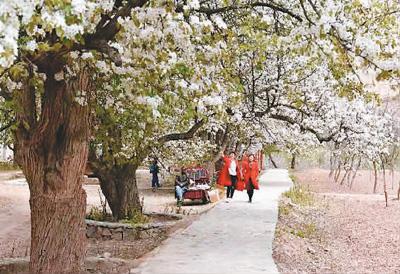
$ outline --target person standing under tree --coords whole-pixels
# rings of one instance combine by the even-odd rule
[[[220,172],[217,183],[222,186],[226,186],[227,188],[227,200],[225,201],[229,202],[233,197],[237,182],[239,177],[241,176],[238,163],[235,152],[231,152],[229,156],[223,156],[224,165],[223,166]]]
[[[158,161],[157,158],[154,158],[154,160],[150,167],[150,172],[152,175],[152,189],[154,193],[158,187],[160,187],[158,175],[159,171]]]
[[[251,154],[248,156],[248,160],[244,161],[242,165],[244,181],[246,186],[247,192],[249,199],[249,203],[253,202],[252,201],[253,196],[254,192],[254,189],[259,189],[258,178],[259,173],[259,169],[257,161],[256,162],[254,156],[255,155]]]

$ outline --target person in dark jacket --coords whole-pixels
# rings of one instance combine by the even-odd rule
[[[157,188],[161,186],[160,185],[158,175],[159,171],[158,160],[155,158],[153,162],[150,167],[150,172],[152,175],[152,186],[153,192],[156,191]]]
[[[175,191],[177,199],[177,205],[180,206],[182,205],[183,200],[183,196],[184,194],[188,189],[190,182],[190,180],[183,168],[181,170],[181,174],[177,176],[176,175],[175,184]]]

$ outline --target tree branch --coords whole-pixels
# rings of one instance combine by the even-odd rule
[[[303,13],[308,22],[312,25],[316,25],[315,24],[310,18],[308,15],[307,11],[304,5],[304,0],[299,0],[301,7],[303,11]]]
[[[122,17],[126,17],[130,15],[131,10],[138,7],[142,7],[150,1],[148,0],[136,0],[134,1],[128,1],[128,3],[117,10],[115,14],[109,15],[111,19],[107,21],[106,19],[100,21],[96,28],[96,32],[92,34],[86,35],[85,40],[86,44],[94,45],[100,41],[107,42],[113,40],[121,28],[117,20]]]
[[[271,9],[288,15],[300,22],[304,21],[301,17],[288,9],[272,2],[272,1],[267,2],[256,2],[245,5],[239,6],[233,6],[235,5],[216,8],[200,8],[195,11],[202,13],[203,13],[209,16],[214,14],[223,13],[231,11],[249,8],[260,7],[266,7]]]
[[[307,131],[313,134],[317,138],[320,143],[327,142],[331,141],[336,134],[340,129],[342,127],[340,126],[338,131],[337,132],[334,132],[327,136],[323,136],[320,134],[314,129],[307,126],[305,126],[298,122],[294,120],[289,117],[282,115],[276,114],[272,114],[268,117],[277,120],[283,121],[288,123],[292,125],[297,124],[300,128],[302,130]]]
[[[9,123],[5,125],[0,128],[0,132],[2,132],[10,128],[15,122],[16,121],[13,121],[9,122]]]
[[[205,124],[205,120],[203,119],[193,125],[187,132],[181,133],[174,133],[168,134],[163,136],[158,139],[158,142],[163,143],[169,142],[170,141],[183,140],[187,140],[193,138],[195,133]]]

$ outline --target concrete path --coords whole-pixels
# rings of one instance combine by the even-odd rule
[[[139,267],[134,269],[132,273],[151,274],[233,274],[279,273],[272,257],[272,245],[278,212],[278,201],[281,193],[289,189],[292,183],[288,175],[288,170],[272,169],[263,173],[260,177],[260,190],[255,192],[252,204],[248,203],[247,192],[235,192],[234,200],[229,203],[222,202],[213,209],[201,217],[182,232],[174,235],[151,254]]]

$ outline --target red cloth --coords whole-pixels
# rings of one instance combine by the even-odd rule
[[[186,199],[192,199],[190,200],[201,199],[206,198],[206,191],[204,190],[187,190],[184,194],[183,198]]]
[[[229,173],[229,170],[228,170],[231,163],[231,159],[229,157],[225,156],[223,158],[224,164],[220,172],[218,177],[217,184],[223,186],[231,186],[232,184]],[[236,169],[238,180],[241,176],[241,175],[238,162],[236,159]]]
[[[242,191],[245,189],[246,189],[246,185],[244,181],[245,180],[242,180],[238,178],[238,181],[236,185],[235,190]]]
[[[242,166],[244,181],[246,185],[246,189],[250,181],[251,178],[251,180],[255,189],[259,189],[258,177],[259,173],[259,169],[257,161],[250,162],[248,161],[243,161]]]
[[[243,179],[243,161],[240,161],[239,164],[240,176],[238,176],[238,180],[236,185],[235,190],[242,191],[245,189],[246,189],[246,185],[244,180]]]

